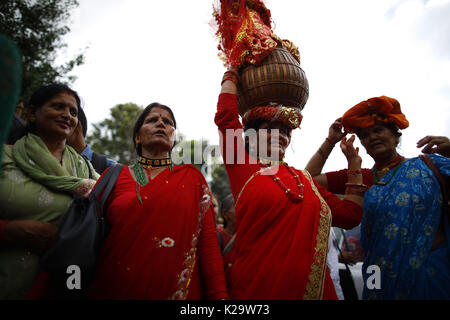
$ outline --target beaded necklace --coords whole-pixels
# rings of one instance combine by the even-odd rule
[[[138,199],[141,204],[143,204],[140,194],[140,190],[141,186],[145,186],[149,181],[148,176],[144,171],[142,164],[138,162],[136,162],[133,167],[134,172],[136,180],[136,190]]]
[[[386,182],[382,181],[380,181],[377,168],[380,168],[381,166],[375,164],[372,168],[372,171],[374,175],[374,184],[383,186],[388,184],[392,179],[405,160],[405,158],[399,155],[386,166],[381,169],[381,171],[385,174],[391,170],[392,169],[394,170],[390,178]]]
[[[149,181],[149,173],[152,169],[156,169],[169,167],[172,168],[172,163],[170,158],[164,159],[148,159],[143,156],[138,157],[138,161],[134,164],[133,169],[135,175],[136,181],[136,187],[137,197],[140,203],[143,204],[142,199],[140,193],[141,186],[145,186]]]
[[[149,168],[151,169],[156,168],[169,167],[172,165],[172,161],[171,158],[157,159],[152,159],[146,158],[142,156],[139,156],[137,160],[144,168]]]
[[[275,176],[276,175],[271,175],[272,180],[281,188],[291,201],[297,203],[303,200],[304,194],[304,186],[300,179],[299,175],[297,175],[295,171],[294,171],[284,162],[279,162],[282,163],[280,164],[285,166],[288,171],[295,179],[297,183],[298,192],[295,192],[288,188],[286,186],[281,180],[280,178]],[[266,168],[268,167],[265,163],[259,162],[259,166]]]

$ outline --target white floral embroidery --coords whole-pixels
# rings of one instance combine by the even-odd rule
[[[184,299],[184,294],[182,290],[179,290],[175,292],[172,297],[173,300],[180,300]]]
[[[36,163],[32,160],[30,158],[29,163],[32,165],[36,165]]]
[[[187,268],[183,270],[180,275],[180,279],[181,281],[185,281],[189,280],[190,276],[191,273],[189,268]]]
[[[161,246],[166,247],[173,247],[175,243],[175,242],[172,238],[168,237],[167,237],[161,240]]]
[[[53,201],[54,198],[53,197],[51,193],[44,189],[40,192],[38,200],[38,206],[42,208],[42,207],[46,207],[50,205]]]

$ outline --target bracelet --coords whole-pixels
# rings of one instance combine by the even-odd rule
[[[222,80],[221,84],[222,86],[224,82],[230,80],[228,81],[232,81],[236,86],[239,86],[239,77],[235,74],[237,73],[230,71],[226,71],[228,72],[225,72],[223,77]]]
[[[330,138],[329,140],[329,137],[326,137],[325,141],[327,141],[334,147],[336,143],[333,143]]]
[[[347,182],[346,184],[345,182],[345,186],[348,188],[357,188],[367,190],[368,186],[362,183],[361,184],[359,183],[351,183]]]
[[[227,70],[225,73],[225,74],[229,73],[233,74],[238,80],[240,78],[238,73],[236,73],[236,72],[231,70]]]
[[[366,191],[365,189],[363,190],[360,189],[346,188],[345,193],[345,195],[355,195],[359,196],[364,197],[364,195]]]
[[[318,154],[325,160],[327,160],[328,157],[324,155],[324,153],[322,149],[321,150],[321,146],[317,151]]]
[[[351,170],[353,169],[348,169],[347,172],[348,175],[353,175],[362,174],[362,170],[361,169],[357,169]]]

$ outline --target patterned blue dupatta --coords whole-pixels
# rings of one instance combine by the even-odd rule
[[[364,213],[361,226],[361,241],[365,254],[363,269],[364,286],[363,299],[450,299],[450,229],[447,215],[443,219],[447,240],[434,250],[430,251],[437,230],[442,216],[442,195],[439,184],[432,172],[424,162],[418,158],[412,158],[402,163],[398,170],[391,170],[379,181],[387,184],[383,185],[374,184],[366,193],[364,200]],[[377,265],[381,271],[381,284],[380,289],[368,289],[367,280],[374,273],[367,273],[367,268],[371,265]],[[435,155],[429,155],[443,176],[450,176],[450,159]]]

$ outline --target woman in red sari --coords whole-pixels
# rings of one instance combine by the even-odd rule
[[[234,260],[231,277],[231,299],[337,299],[333,284],[326,265],[329,232],[331,225],[349,229],[356,226],[360,223],[362,211],[362,178],[360,173],[361,159],[351,143],[342,142],[341,146],[348,160],[350,170],[354,170],[345,198],[341,200],[317,184],[306,171],[298,170],[281,161],[265,161],[261,155],[261,148],[257,148],[255,156],[250,156],[256,144],[249,144],[245,151],[242,136],[242,126],[238,118],[237,101],[236,96],[238,77],[236,69],[225,72],[215,120],[221,135],[222,156],[227,170],[236,207],[236,225],[237,231],[234,246]],[[277,105],[255,108],[243,115],[245,129],[254,129],[258,134],[258,145],[267,147],[267,156],[283,160],[284,152],[290,142],[291,131],[300,125],[301,116],[298,110]],[[267,128],[266,142],[261,134]]]
[[[192,165],[171,166],[170,152],[174,145],[175,119],[171,109],[154,102],[146,108],[137,120],[133,135],[138,157],[136,164],[123,169],[105,207],[107,220],[111,224],[112,228],[101,249],[97,273],[89,294],[91,299],[225,299],[227,295],[222,260],[215,229],[214,214],[211,204],[211,197],[206,182],[200,172]]]

